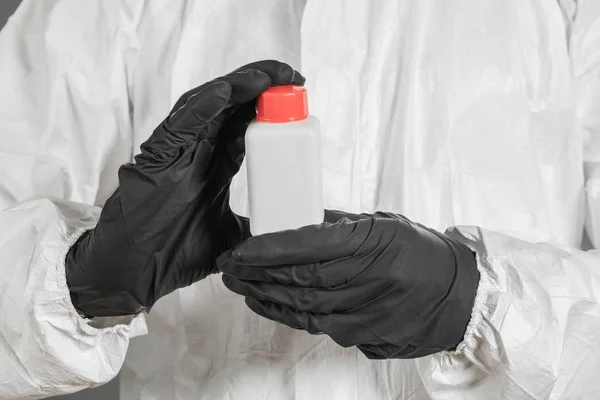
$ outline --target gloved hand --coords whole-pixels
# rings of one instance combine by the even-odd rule
[[[276,61],[262,61],[245,66],[223,77],[216,79],[186,93],[177,101],[172,111],[141,147],[141,153],[135,157],[135,163],[123,165],[119,171],[119,188],[106,202],[96,227],[86,233],[72,246],[66,258],[66,276],[74,306],[81,312],[91,316],[117,316],[137,313],[153,305],[158,299],[179,288],[187,286],[215,272],[215,259],[222,252],[249,236],[248,223],[235,215],[229,207],[229,188],[232,178],[239,170],[244,154],[244,134],[249,123],[255,116],[255,98],[272,85],[303,84],[305,79],[289,66]]]
[[[453,349],[461,342],[471,315],[479,277],[474,254],[465,246],[437,232],[414,223],[402,216],[383,213],[372,215],[353,215],[328,211],[326,219],[330,221],[342,217],[339,221],[253,237],[221,255],[216,263],[223,274],[223,281],[230,290],[246,297],[246,304],[255,312],[264,317],[313,334],[325,333],[343,347],[356,346],[370,359],[421,357],[444,350]]]

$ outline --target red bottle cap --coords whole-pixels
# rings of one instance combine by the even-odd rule
[[[288,85],[284,86],[277,86],[269,88],[258,97],[257,108],[257,120],[262,122],[275,123],[282,123],[303,120],[308,117],[308,105],[306,89],[301,86]]]

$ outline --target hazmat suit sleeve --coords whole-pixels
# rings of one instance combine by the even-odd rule
[[[127,88],[125,55],[132,55],[131,41],[134,27],[126,23],[127,14],[119,3],[95,1],[79,5],[73,2],[38,2],[25,0],[0,34],[0,211],[0,399],[33,399],[69,393],[108,382],[118,373],[124,360],[130,338],[146,332],[143,316],[87,320],[80,317],[72,305],[65,277],[64,260],[70,245],[86,230],[95,226],[100,210],[99,205],[117,185],[117,167],[131,157],[131,132]]]
[[[534,244],[474,227],[451,228],[449,234],[471,247],[476,253],[481,277],[471,318],[464,339],[455,352],[445,352],[417,361],[424,383],[433,399],[551,399],[600,398],[596,383],[600,369],[600,289],[600,250],[585,251],[548,244]],[[583,139],[586,180],[586,231],[596,249],[600,246],[600,19],[600,4],[596,2],[580,2],[578,10],[565,8],[567,32],[571,32],[569,46],[572,62],[575,111],[574,141]],[[569,14],[579,16],[570,20]]]

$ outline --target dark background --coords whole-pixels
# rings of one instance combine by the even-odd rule
[[[0,0],[0,27],[4,26],[6,21],[8,18],[15,10],[21,1],[19,0]]]

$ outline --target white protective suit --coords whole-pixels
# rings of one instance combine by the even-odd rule
[[[0,34],[0,326],[0,399],[31,399],[79,390],[107,382],[122,369],[122,399],[293,399],[370,400],[600,399],[600,253],[578,250],[585,225],[597,248],[600,244],[600,4],[594,0],[384,0],[197,0],[25,0]],[[245,307],[244,299],[226,289],[217,275],[161,299],[147,316],[89,321],[79,318],[71,304],[64,274],[64,255],[81,232],[94,226],[104,200],[117,188],[117,167],[129,160],[183,92],[248,62],[271,57],[291,64],[307,77],[311,112],[323,121],[325,206],[353,212],[397,211],[426,226],[449,231],[477,252],[481,280],[465,340],[456,351],[414,360],[369,361],[354,348],[343,349],[325,336],[312,336],[258,317]],[[244,168],[233,183],[232,205],[239,214],[246,214]]]

